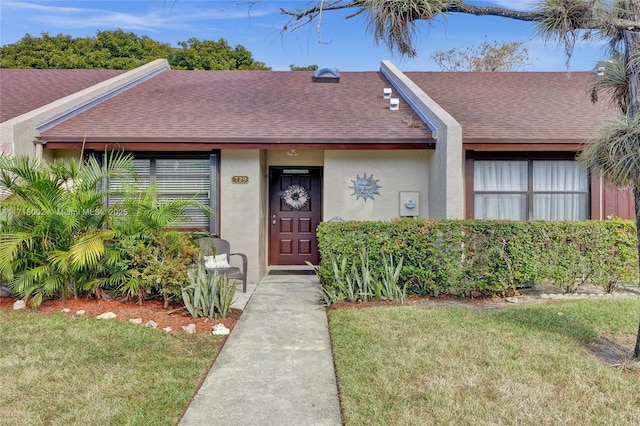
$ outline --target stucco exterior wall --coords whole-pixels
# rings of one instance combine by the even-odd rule
[[[271,150],[267,152],[267,158],[268,166],[294,166],[313,167],[323,166],[324,162],[324,151],[320,150],[297,150],[293,153],[285,150]]]
[[[429,198],[430,209],[429,217],[436,218],[459,219],[464,218],[464,163],[462,145],[462,127],[453,117],[432,99],[410,79],[386,59],[381,65],[381,71],[387,77],[394,87],[412,107],[430,128],[433,136],[436,140],[435,154],[429,163],[430,177]]]
[[[248,281],[256,283],[264,275],[265,267],[263,243],[265,239],[265,219],[264,212],[266,185],[265,181],[264,152],[259,150],[222,150],[220,166],[220,236],[230,242],[232,252],[238,252],[246,254],[249,260],[248,269]],[[232,176],[248,176],[248,183],[242,184],[232,184]],[[237,259],[231,258],[233,266],[242,266],[235,263]]]
[[[399,199],[401,191],[415,191],[420,193],[420,217],[429,217],[429,164],[434,154],[429,150],[405,150],[399,151],[382,150],[378,151],[325,151],[323,195],[323,220],[328,221],[335,217],[345,220],[389,220],[400,217],[400,203]],[[352,188],[357,177],[364,178],[366,173],[367,178],[371,177],[380,186],[378,195],[374,195],[374,199],[357,198]]]

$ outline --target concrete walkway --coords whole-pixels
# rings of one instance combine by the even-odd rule
[[[280,425],[342,425],[341,416],[325,311],[320,302],[318,291],[319,285],[315,276],[268,275],[258,284],[248,302],[241,317],[223,347],[206,379],[179,424],[185,426],[224,425]]]

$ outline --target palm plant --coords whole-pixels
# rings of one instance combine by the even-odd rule
[[[611,60],[606,62],[602,73],[592,86],[592,100],[597,100],[600,93],[606,95],[613,104],[618,106],[622,114],[620,118],[609,123],[601,129],[600,133],[588,143],[578,157],[579,161],[585,166],[607,177],[613,184],[621,186],[629,185],[633,188],[636,206],[636,224],[638,231],[639,268],[640,266],[640,115],[629,115],[629,82],[626,76],[626,72],[630,66],[637,66],[639,58],[632,58],[628,62],[623,54],[614,54]]]
[[[111,210],[101,203],[110,192],[100,186],[105,178],[132,173],[131,158],[118,153],[113,153],[106,168],[95,158],[45,163],[25,157],[0,157],[0,191],[5,197],[0,203],[0,278],[6,280],[12,292],[30,301],[33,306],[39,305],[44,298],[58,296],[66,298],[77,297],[83,288],[83,283],[91,269],[99,265],[105,254],[105,242],[115,235],[108,227],[112,217]]]
[[[603,92],[610,97],[611,101],[619,107],[622,117],[615,121],[611,122],[601,130],[600,134],[589,143],[578,157],[579,161],[588,168],[600,173],[616,185],[630,185],[634,195],[636,216],[635,221],[637,234],[638,265],[640,269],[640,113],[638,112],[637,93],[638,79],[629,79],[629,75],[637,75],[636,70],[640,70],[640,55],[636,53],[627,56],[620,54],[614,55],[604,68],[603,75],[597,80],[592,89],[592,99],[597,99],[597,94]],[[633,359],[640,359],[640,323],[639,325]]]
[[[181,288],[187,281],[187,267],[195,262],[200,251],[187,234],[170,227],[180,220],[185,221],[184,213],[187,207],[194,206],[211,215],[211,209],[194,199],[177,198],[158,203],[156,195],[156,187],[150,186],[143,191],[133,187],[125,187],[124,199],[119,208],[126,213],[112,223],[117,237],[112,247],[119,260],[114,263],[116,274],[109,274],[110,283],[116,284],[121,294],[127,298],[137,297],[140,304],[148,292],[159,290],[163,297],[165,309],[173,296],[181,296]]]

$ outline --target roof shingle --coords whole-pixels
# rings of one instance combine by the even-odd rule
[[[323,142],[413,140],[427,142],[430,137],[428,130],[406,125],[413,112],[404,104],[401,111],[389,111],[388,100],[382,99],[382,89],[390,84],[379,72],[343,72],[338,84],[316,83],[312,81],[313,73],[301,72],[249,71],[167,71],[43,133],[45,140],[75,139],[86,136],[88,141],[126,140],[135,141],[155,141],[244,142],[249,141],[303,143],[310,141]]]
[[[0,69],[0,122],[3,122],[38,108],[125,72],[121,70],[50,70],[28,69]]]
[[[595,75],[589,72],[407,72],[405,74],[435,101],[453,116],[462,126],[464,143],[509,141],[514,142],[525,141],[541,143],[559,141],[580,143],[594,136],[605,120],[614,118],[616,113],[605,100],[592,105],[590,100],[589,89]]]

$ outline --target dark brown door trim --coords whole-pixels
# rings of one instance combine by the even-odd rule
[[[322,218],[322,167],[280,166],[271,166],[269,172],[269,265],[304,265],[308,262],[315,264],[319,264],[319,254],[316,229]]]

